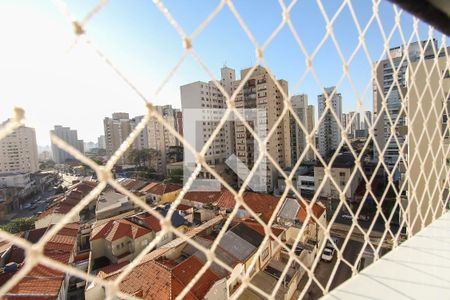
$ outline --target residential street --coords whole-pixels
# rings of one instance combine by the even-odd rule
[[[335,253],[333,260],[329,262],[320,261],[315,271],[315,275],[318,281],[325,287],[329,284],[329,278],[336,264],[337,256]],[[342,283],[346,280],[351,277],[352,273],[351,268],[346,263],[341,261],[338,266],[329,290],[331,290]],[[358,255],[361,250],[362,244],[353,240],[349,240],[343,254],[344,257],[349,263],[354,264]],[[306,294],[304,299],[319,299],[323,295],[322,291],[314,281],[312,281]],[[309,278],[306,274],[299,283],[299,291],[303,290]],[[342,247],[343,239],[339,239],[338,243],[338,247]],[[295,298],[298,297],[299,293],[296,293]]]

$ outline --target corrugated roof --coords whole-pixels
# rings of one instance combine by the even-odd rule
[[[256,249],[256,247],[233,232],[231,231],[227,231],[222,238],[219,243],[220,247],[221,247],[242,262],[247,260],[247,259]]]

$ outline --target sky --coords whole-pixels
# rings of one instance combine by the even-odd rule
[[[36,128],[38,145],[50,145],[49,132],[55,124],[78,130],[79,139],[95,142],[103,132],[103,118],[119,111],[128,112],[132,116],[145,114],[144,102],[112,70],[96,53],[92,47],[81,41],[75,43],[71,24],[51,0],[1,0],[0,8],[0,121],[10,117],[14,105],[26,109],[26,125]],[[156,98],[152,96],[184,52],[180,37],[152,1],[142,0],[127,1],[111,0],[107,6],[92,18],[85,28],[88,37],[139,90],[155,105],[170,104],[177,108],[181,107],[179,86],[198,80],[209,81],[208,75],[190,55]],[[332,39],[328,38],[314,57],[313,66],[320,83],[309,73],[297,84],[306,68],[304,54],[286,25],[272,41],[263,54],[266,62],[277,78],[289,81],[289,94],[307,93],[310,104],[317,105],[317,96],[325,87],[337,85],[343,73],[342,62]],[[218,76],[223,65],[239,70],[255,65],[255,49],[229,9],[225,7],[193,41],[193,46],[214,76]],[[369,59],[362,48],[357,52],[349,66],[352,82],[345,78],[337,89],[342,94],[344,111],[356,111],[356,99],[362,99],[365,110],[372,110],[371,64],[382,57],[384,42],[378,23],[374,21],[366,33],[365,40],[369,53]],[[281,9],[277,0],[234,0],[234,5],[258,42],[262,45],[282,21]],[[300,0],[291,11],[291,20],[308,53],[312,53],[326,33],[326,24],[316,2],[312,0]],[[165,0],[164,4],[187,34],[192,33],[220,2],[211,0]],[[349,9],[345,7],[334,21],[333,31],[344,57],[348,59],[358,44],[359,36]],[[76,20],[82,19],[99,1],[92,0],[72,0],[65,2]],[[353,8],[360,24],[364,28],[372,15],[372,0],[352,0]],[[393,6],[383,0],[379,12],[381,24],[387,35],[391,32],[395,20]],[[404,11],[400,19],[405,40],[411,38],[412,18]],[[343,1],[322,0],[324,8],[331,19]],[[396,30],[390,43],[391,48],[402,44],[401,34]],[[420,39],[427,38],[428,27],[420,23]],[[434,36],[440,40],[442,35],[434,31]],[[415,35],[411,41],[419,39]]]

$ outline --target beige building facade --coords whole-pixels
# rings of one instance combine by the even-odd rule
[[[120,146],[125,140],[131,132],[132,128],[130,119],[128,113],[118,112],[112,114],[112,118],[106,117],[104,120],[104,127],[106,150],[107,157],[111,157]],[[125,164],[130,150],[127,150],[124,155],[122,155],[118,162],[119,166]]]
[[[282,93],[269,75],[265,68],[258,66],[253,72],[235,98],[237,108],[243,113],[248,115],[253,110],[257,114],[257,118],[253,119],[254,115],[246,118],[260,139],[264,139],[280,117],[284,106]],[[290,125],[290,119],[287,113],[282,119],[266,145],[267,151],[278,164],[283,168],[291,165],[292,161]],[[236,156],[248,169],[252,168],[259,152],[260,151],[254,138],[241,121],[235,120],[235,134]],[[266,159],[261,168],[262,173],[266,169],[266,174],[265,182],[268,191],[272,191],[275,187],[276,174],[274,166]],[[288,83],[284,80],[277,80],[286,95],[288,93]],[[234,92],[242,82],[238,80],[233,82],[232,89]],[[252,69],[245,69],[241,71],[241,79],[246,77],[247,73]]]
[[[407,207],[406,216],[406,222],[410,229],[410,233],[414,234],[430,223],[443,212],[443,204],[448,201],[448,180],[450,156],[448,156],[449,134],[448,122],[450,81],[450,71],[444,49],[441,49],[438,56],[412,63],[409,67],[407,81],[408,108],[407,153],[408,167],[407,178],[407,197],[403,207]],[[450,46],[445,50],[450,52]],[[438,129],[440,134],[435,133]]]
[[[34,128],[22,126],[4,138],[0,140],[0,173],[33,173],[39,170],[38,165],[38,154],[37,149],[36,136]]]
[[[180,88],[183,116],[183,132],[184,136],[194,147],[196,151],[200,151],[218,125],[220,120],[224,113],[226,108],[226,98],[216,86],[213,82],[196,81],[182,86]],[[223,126],[205,154],[205,160],[212,168],[227,180],[231,180],[225,172],[226,167],[225,162],[228,157],[233,154],[235,150],[234,135],[234,122],[230,118]],[[231,95],[232,85],[235,80],[235,70],[224,66],[221,71],[220,83],[226,92]],[[195,161],[195,157],[189,151],[185,151],[185,167],[191,168],[190,162]],[[204,179],[209,179],[213,176],[203,169],[197,178]]]

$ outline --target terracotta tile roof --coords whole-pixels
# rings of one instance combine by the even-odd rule
[[[301,207],[298,211],[297,216],[298,220],[303,223],[306,220],[308,213],[306,209],[306,204],[302,201],[297,201],[299,202]],[[318,203],[314,203],[312,207],[312,211],[314,215],[316,218],[320,218],[325,211],[326,209],[324,206]],[[308,223],[315,223],[315,219],[310,218]]]
[[[176,211],[177,210],[185,211],[193,208],[193,206],[186,205],[182,204],[180,204],[176,207]]]
[[[78,262],[83,261],[89,259],[90,254],[89,251],[88,251],[81,253],[75,256],[74,258],[74,262]]]
[[[64,278],[64,273],[39,264],[35,267],[1,299],[26,299],[30,298],[45,299],[56,299],[61,288]],[[77,231],[79,224],[69,224],[54,236],[51,239],[44,247],[44,255],[65,264],[70,263],[70,259],[76,242]],[[31,230],[28,234],[28,238],[34,242],[38,241],[49,228]],[[5,282],[16,273],[9,273],[6,275],[0,273],[0,284]],[[23,257],[19,259],[18,271],[22,267]],[[15,254],[20,254],[20,251]]]
[[[149,228],[153,230],[155,232],[159,232],[161,229],[161,227],[159,219],[154,216],[149,214],[148,216],[142,216],[144,215],[138,216],[137,217],[138,219]]]
[[[242,220],[240,220],[239,223],[243,223],[244,224],[248,227],[259,233],[260,235],[265,236],[265,233],[264,228],[261,224],[254,220],[244,219]],[[271,229],[274,235],[279,236],[284,230],[280,228],[278,228],[272,227]]]
[[[271,195],[261,193],[249,192],[244,192],[243,197],[246,204],[257,214],[261,214],[260,216],[263,221],[267,223],[274,212],[277,204],[278,204],[279,198]],[[221,195],[215,204],[217,206],[221,208],[234,208],[235,202],[236,204],[233,194],[227,190],[223,190]]]
[[[125,219],[119,219],[117,220],[112,220],[97,227],[93,229],[91,236],[91,240],[104,239],[109,241],[113,241],[127,236],[132,239],[135,239],[146,234],[151,232],[147,228],[131,222]]]
[[[147,194],[148,193],[158,195],[162,195],[182,189],[182,185],[173,183],[162,183],[152,182],[146,186],[141,189],[140,192]]]
[[[134,179],[132,181],[128,182],[127,183],[123,185],[126,189],[133,192],[143,188],[146,184],[147,182],[142,180]]]
[[[41,219],[48,215],[55,214],[66,214],[84,198],[90,191],[94,189],[97,184],[92,182],[82,182],[76,185],[69,191],[63,196],[55,200],[53,205],[45,211],[41,213],[38,217],[38,219]]]
[[[215,203],[220,197],[222,193],[222,192],[202,191],[191,191],[193,192],[188,192],[184,195],[183,199],[195,202],[203,203],[204,204],[211,203]]]
[[[192,256],[177,265],[174,261],[162,260],[152,260],[143,262],[137,265],[130,274],[129,273],[120,284],[120,288],[122,292],[132,295],[137,295],[144,299],[153,299],[170,300],[176,298],[203,266],[203,263],[197,258]],[[211,269],[208,269],[186,295],[183,299],[194,300],[203,299],[206,294],[211,287],[219,278]],[[118,276],[119,272],[106,276],[106,280],[113,280]]]
[[[149,183],[138,191],[141,191],[139,192],[146,193],[152,188],[158,184],[158,182],[151,182]]]
[[[192,279],[199,271],[204,265],[199,259],[194,256],[191,256],[176,266],[172,271],[173,277],[180,281],[183,285],[183,287],[188,285]],[[195,285],[191,288],[190,293],[193,293],[197,299],[203,299],[206,294],[215,282],[220,279],[209,267],[204,274],[200,278]]]
[[[52,276],[47,278],[42,278],[31,276],[26,276],[15,286],[7,293],[4,299],[17,299],[17,296],[21,296],[27,298],[35,298],[34,295],[39,295],[38,299],[56,299],[59,293],[63,279],[63,275],[61,272],[61,275],[57,277]]]

